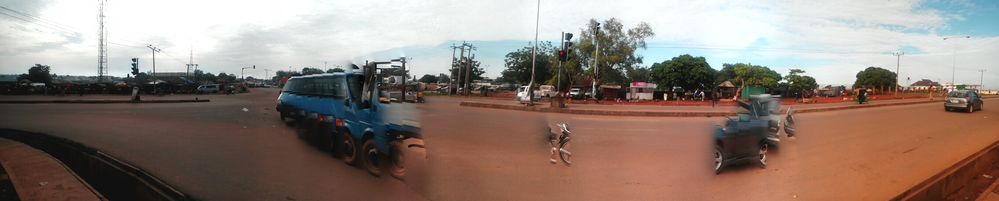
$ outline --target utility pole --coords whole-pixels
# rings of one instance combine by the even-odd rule
[[[599,71],[598,60],[599,44],[598,37],[600,24],[599,22],[594,25],[593,42],[595,44],[593,64],[592,66],[594,75],[591,84],[591,97],[598,101],[600,101],[596,98],[597,92],[597,86],[600,86],[596,83],[599,81]]]
[[[464,93],[466,96],[470,95],[471,89],[471,81],[472,81],[471,77],[473,65],[474,60],[475,56],[472,52],[472,49],[469,49],[469,57],[465,60],[467,60],[466,65],[465,76]]]
[[[157,48],[151,44],[146,46],[151,49],[152,53],[152,76],[154,79],[153,81],[155,82],[156,81],[156,77],[155,60],[155,53],[161,51],[161,49]]]
[[[895,89],[895,96],[898,96],[898,86],[900,85],[899,82],[898,77],[899,79],[900,61],[900,57],[905,53],[901,51],[897,51],[892,54],[897,57],[896,76],[896,86],[894,87]]]
[[[464,67],[463,63],[465,62],[465,58],[464,54],[467,43],[462,42],[464,43],[460,46],[461,51],[458,59],[457,72],[454,77],[457,77],[457,83],[455,83],[453,88],[451,89],[454,90],[455,94],[459,94],[462,92],[458,91],[458,87],[460,86],[462,79],[461,77]]]
[[[454,89],[454,81],[456,73],[456,63],[457,59],[455,58],[458,47],[453,44],[452,44],[451,48],[453,49],[452,56],[452,64],[450,74],[451,76],[449,77],[448,84],[450,86],[448,92],[449,95],[454,95],[450,92]]]
[[[984,77],[984,72],[987,70],[985,69],[982,69],[978,70],[980,73],[980,80],[979,91],[984,90],[984,81],[983,83]]]
[[[536,32],[534,41],[534,45],[532,48],[532,65],[530,82],[528,84],[527,92],[529,96],[528,101],[528,105],[533,105],[533,100],[534,96],[533,89],[533,84],[535,81],[536,57],[537,51],[540,19],[540,0],[537,1],[536,24]]]
[[[956,87],[956,44],[953,48],[953,52],[952,75],[952,80],[951,84],[954,90]],[[961,36],[957,37],[946,37],[942,39],[944,40],[961,38],[970,38],[970,36]]]

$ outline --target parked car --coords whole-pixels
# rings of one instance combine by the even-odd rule
[[[946,100],[944,104],[946,111],[958,110],[959,111],[966,111],[970,113],[976,110],[982,110],[983,104],[981,97],[977,92],[969,90],[955,90],[948,93]]]
[[[580,88],[572,88],[569,90],[569,94],[571,98],[576,99],[583,99],[581,91],[582,92]]]
[[[770,119],[764,118],[759,118],[758,111],[753,108],[751,104],[740,104],[741,107],[737,114],[736,120],[726,116],[725,126],[718,125],[714,132],[714,170],[716,174],[720,173],[725,167],[735,162],[745,160],[752,160],[758,162],[761,168],[766,168],[767,153],[770,145],[767,141]]]
[[[556,92],[553,85],[540,85],[539,88],[540,93],[535,95],[539,95],[543,97],[553,97]]]
[[[197,87],[197,93],[218,93],[220,90],[220,85],[216,84],[209,84],[205,85],[202,85]]]
[[[530,101],[528,101],[530,94],[528,92],[530,86],[520,86],[522,87],[518,88],[517,93],[516,100],[521,103],[525,103]],[[538,92],[539,91],[535,90],[535,94],[532,100],[535,101],[539,101],[541,97],[537,94]]]

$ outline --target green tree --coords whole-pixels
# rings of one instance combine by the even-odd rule
[[[302,75],[321,74],[325,72],[324,71],[320,69],[316,68],[304,67],[301,72]]]
[[[333,73],[340,72],[344,72],[344,69],[338,67],[336,68],[329,69],[325,72],[328,73]]]
[[[505,70],[501,72],[502,77],[501,81],[517,83],[526,85],[531,80],[532,62],[532,55],[533,45],[529,45],[510,53],[506,54],[505,59]],[[551,60],[554,60],[553,54],[554,48],[550,42],[542,42],[538,45],[536,58],[534,63],[535,85],[551,79],[553,75],[552,70],[553,69]]]
[[[856,78],[857,78],[853,86],[855,88],[863,87],[874,88],[890,88],[895,86],[896,80],[896,74],[886,69],[871,66],[864,70],[857,73]]]
[[[438,77],[433,75],[428,74],[424,74],[418,81],[420,82],[427,83],[437,83],[438,81]]]
[[[787,87],[790,91],[789,92],[800,97],[805,91],[810,91],[817,88],[818,85],[814,78],[810,76],[800,75],[805,73],[805,71],[798,69],[791,69],[789,75],[784,78],[788,83]]]
[[[592,65],[594,52],[597,46],[594,44],[594,40],[599,43],[598,59],[597,60],[600,70],[598,75],[601,82],[610,83],[623,83],[638,80],[634,77],[628,77],[628,75],[641,75],[641,73],[634,72],[643,61],[643,57],[636,54],[636,50],[646,48],[646,39],[652,38],[655,34],[647,23],[641,22],[635,27],[625,30],[623,25],[617,18],[612,18],[602,22],[599,29],[595,30],[596,24],[599,22],[595,19],[591,19],[585,27],[581,29],[578,44],[572,50],[574,59],[575,57],[581,66],[586,66],[586,73],[592,75]],[[594,36],[595,31],[597,33],[595,38]]]
[[[296,76],[300,76],[301,74],[297,72],[291,71],[283,71],[279,70],[275,72],[275,76],[270,79],[274,82],[277,82],[281,80],[281,79],[285,77]]]
[[[712,88],[714,84],[714,80],[717,72],[707,63],[705,57],[694,57],[688,54],[684,54],[665,61],[661,63],[656,63],[651,66],[651,76],[653,81],[657,84],[660,89],[667,89],[677,85],[687,90]]]
[[[30,67],[27,74],[23,74],[18,76],[18,80],[25,79],[29,80],[32,82],[43,83],[47,83],[45,84],[51,83],[52,78],[56,75],[50,74],[50,66],[46,65],[38,64],[33,65],[35,66]]]
[[[746,86],[756,86],[768,88],[772,88],[776,87],[778,82],[782,79],[780,74],[768,68],[768,67],[749,64],[737,63],[735,64],[723,64],[723,69],[719,73],[716,80],[722,79],[731,81],[734,85],[739,86],[737,90],[736,95],[738,96],[745,87]]]
[[[447,76],[447,74],[441,73],[441,75],[438,75],[437,78],[437,82],[444,83],[451,83],[451,76]]]

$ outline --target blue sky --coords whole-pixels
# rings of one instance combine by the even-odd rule
[[[999,2],[972,0],[895,0],[871,2],[867,0],[811,1],[774,0],[744,1],[707,0],[703,1],[589,0],[567,2],[542,0],[540,4],[540,40],[558,40],[559,32],[577,32],[591,18],[601,20],[617,17],[627,29],[641,22],[649,23],[656,35],[648,40],[649,48],[639,52],[645,59],[645,66],[683,54],[706,57],[711,67],[720,68],[723,63],[751,63],[770,67],[784,74],[791,68],[803,68],[821,84],[851,84],[857,72],[869,66],[880,66],[895,71],[896,59],[890,52],[901,50],[900,75],[914,80],[927,78],[950,83],[952,72],[957,83],[978,83],[981,69],[988,69],[984,75],[987,88],[999,88],[999,26]],[[111,45],[108,51],[111,75],[124,76],[129,70],[129,57],[139,57],[144,65],[152,62],[148,43],[164,50],[157,57],[157,70],[162,71],[183,71],[193,49],[193,61],[209,72],[239,73],[240,67],[256,65],[260,70],[248,71],[247,75],[265,76],[266,70],[280,70],[348,61],[383,60],[404,56],[412,58],[411,66],[416,75],[446,73],[451,55],[450,44],[467,41],[477,45],[476,55],[484,64],[487,76],[496,77],[503,69],[503,55],[527,45],[534,37],[537,0],[473,1],[451,0],[413,1],[287,0],[279,3],[266,0],[229,1],[225,0],[183,0],[169,1],[135,0],[109,3],[106,9]],[[27,67],[37,63],[49,64],[57,74],[96,75],[96,6],[91,2],[64,0],[13,0],[0,5],[18,12],[0,10],[0,60],[0,74],[23,73]],[[968,39],[941,40],[945,37],[971,35]]]

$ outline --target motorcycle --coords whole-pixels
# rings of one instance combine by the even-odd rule
[[[859,91],[856,99],[858,103],[859,104],[863,104],[868,102],[867,92],[866,89],[860,89],[860,91]]]
[[[555,165],[558,161],[554,157],[557,152],[560,158],[567,166],[572,164],[571,159],[572,154],[567,150],[567,146],[571,138],[570,139],[571,132],[567,124],[563,123],[556,124],[560,130],[559,132],[549,132],[549,142],[551,146],[550,154],[550,162]]]

